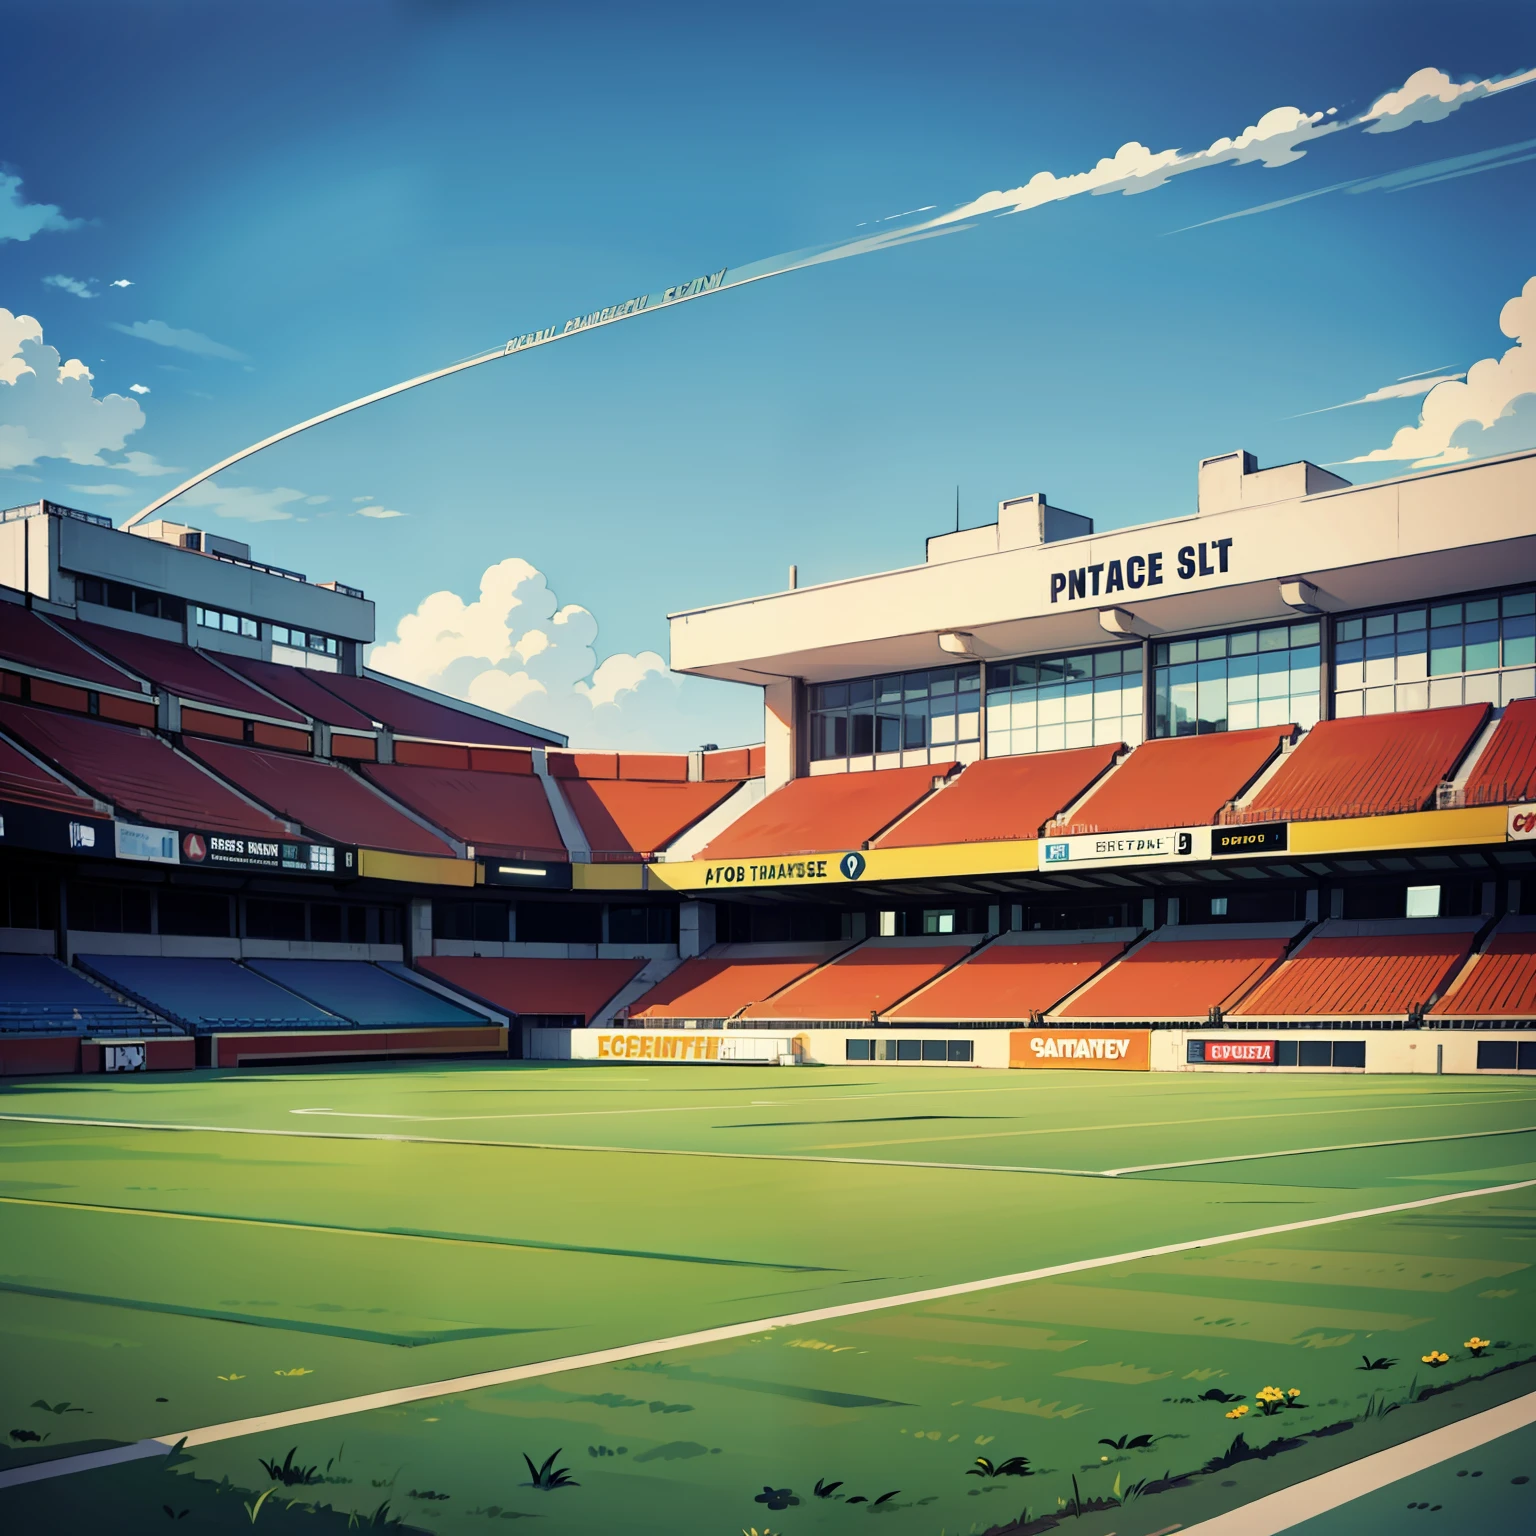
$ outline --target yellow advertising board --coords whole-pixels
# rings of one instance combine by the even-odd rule
[[[1124,1071],[1150,1071],[1150,1029],[1063,1028],[1010,1032],[1010,1068],[1035,1069],[1078,1069]]]

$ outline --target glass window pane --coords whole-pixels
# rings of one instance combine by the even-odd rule
[[[876,682],[876,698],[882,702],[900,699],[902,695],[902,681],[900,675],[880,677]],[[1003,671],[1007,670],[1005,664]]]
[[[1215,658],[1224,658],[1227,652],[1226,635],[1200,637],[1197,643],[1198,649],[1197,653],[1200,660],[1204,661]]]
[[[1390,613],[1370,615],[1366,620],[1365,632],[1367,637],[1393,634],[1395,628],[1394,615]]]
[[[1425,608],[1400,611],[1397,615],[1397,628],[1399,633],[1406,631],[1422,630],[1426,627],[1427,617]]]
[[[905,697],[909,700],[926,698],[928,694],[928,674],[924,672],[904,674],[904,687]]]
[[[865,710],[851,714],[851,733],[850,738],[851,756],[870,756],[874,750],[874,716]]]
[[[1225,677],[1213,679],[1202,679],[1198,686],[1198,711],[1202,729],[1219,731],[1226,729],[1227,703],[1227,690]]]
[[[1432,627],[1455,624],[1459,624],[1462,620],[1462,605],[1458,604],[1433,606],[1430,611],[1430,623]]]
[[[1432,676],[1444,676],[1462,671],[1462,648],[1458,645],[1433,647],[1430,652],[1429,671]]]
[[[901,723],[900,716],[887,713],[876,716],[876,752],[885,753],[901,750]]]
[[[1499,647],[1497,641],[1484,641],[1476,644],[1470,643],[1465,647],[1464,658],[1465,669],[1469,672],[1496,668],[1499,664]]]
[[[832,684],[824,686],[821,702],[823,708],[835,708],[847,705],[848,699],[848,689],[846,684]]]
[[[1252,655],[1258,650],[1258,635],[1256,631],[1249,630],[1229,636],[1229,654],[1233,656]]]
[[[1499,604],[1497,599],[1484,599],[1466,603],[1465,619],[1468,624],[1498,617]]]
[[[1289,642],[1289,632],[1287,628],[1282,627],[1259,632],[1259,652],[1271,652],[1287,649]]]
[[[1063,660],[1068,681],[1075,682],[1091,678],[1093,674],[1093,658],[1091,654],[1069,656]]]
[[[1320,643],[1320,624],[1314,621],[1309,623],[1295,624],[1290,627],[1290,643],[1292,647],[1316,645]]]
[[[1367,659],[1383,657],[1390,657],[1395,654],[1396,643],[1395,638],[1391,633],[1366,638],[1365,646]]]
[[[1364,642],[1359,640],[1337,643],[1335,650],[1335,658],[1338,663],[1357,662],[1364,658]]]
[[[973,742],[979,738],[980,724],[980,710],[962,710],[956,717],[955,733],[957,742]]]
[[[1161,666],[1168,664],[1170,657],[1170,646],[1166,643],[1156,643],[1154,654],[1154,665]]]
[[[1423,655],[1427,647],[1427,631],[1421,628],[1415,631],[1399,631],[1396,640],[1396,649],[1399,657],[1411,655]]]
[[[1192,641],[1170,643],[1169,648],[1169,660],[1173,666],[1195,661],[1196,657],[1196,644]]]
[[[1536,637],[1526,636],[1506,638],[1503,644],[1503,665],[1507,667],[1528,665],[1536,660]]]
[[[1359,619],[1339,620],[1336,627],[1336,640],[1341,641],[1359,640],[1363,635],[1363,621]]]
[[[957,677],[958,689],[963,692],[980,690],[980,671],[979,667],[962,670]]]
[[[848,685],[849,691],[849,702],[854,705],[867,704],[873,700],[873,679],[861,679],[853,681]]]
[[[930,677],[929,691],[932,696],[947,695],[953,695],[956,690],[956,680],[953,674],[933,673]]]
[[[1502,611],[1506,616],[1515,615],[1526,615],[1536,613],[1536,592],[1525,592],[1516,594],[1506,594],[1502,600]]]

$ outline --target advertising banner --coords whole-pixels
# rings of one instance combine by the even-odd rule
[[[1242,826],[1220,827],[1213,829],[1211,839],[1211,854],[1215,856],[1287,851],[1288,845],[1288,824],[1283,821]]]
[[[233,834],[183,830],[171,836],[176,839],[182,864],[189,866],[276,870],[350,877],[356,873],[355,849],[333,845],[256,838]]]
[[[115,855],[121,859],[175,864],[179,862],[177,832],[170,829],[115,822]]]
[[[1083,868],[1206,860],[1210,856],[1212,829],[1207,826],[1125,833],[1094,834],[1042,839],[1040,845],[1039,867],[1043,871],[1059,868]]]
[[[729,1063],[775,1063],[794,1052],[795,1044],[792,1037],[717,1030],[636,1030],[623,1032],[572,1030],[570,1036],[572,1056],[580,1059]]]
[[[112,822],[103,819],[70,817],[62,813],[29,806],[0,803],[0,847],[110,857],[113,850]]]
[[[1271,1040],[1208,1040],[1190,1043],[1202,1046],[1202,1054],[1199,1059],[1208,1064],[1259,1065],[1274,1065],[1276,1058],[1276,1041]]]
[[[1536,806],[1527,804],[1507,807],[1507,837],[1511,840],[1525,840],[1536,839]]]
[[[1009,1067],[1031,1069],[1080,1069],[1126,1071],[1150,1071],[1150,1031],[1145,1029],[1101,1029],[1042,1028],[1038,1030],[1015,1031],[1010,1034]]]

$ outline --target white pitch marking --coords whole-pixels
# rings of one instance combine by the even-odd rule
[[[1400,1480],[1416,1472],[1474,1450],[1498,1438],[1536,1423],[1536,1393],[1531,1393],[1279,1491],[1234,1510],[1184,1529],[1185,1536],[1272,1536]]]
[[[1323,1227],[1536,1187],[1536,1179],[1530,1179],[1197,1239],[888,1296],[766,1318],[434,1382],[383,1391],[146,1439],[125,1447],[44,1462],[0,1472],[0,1489],[166,1453],[181,1445],[198,1446],[401,1405],[736,1339],[769,1329],[805,1326],[1184,1252]]]

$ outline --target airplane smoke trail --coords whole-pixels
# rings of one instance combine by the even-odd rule
[[[227,457],[175,487],[127,519],[121,527],[128,530],[201,482],[277,443],[350,412],[470,368],[661,309],[817,265],[972,229],[982,216],[1020,213],[1081,195],[1132,194],[1153,190],[1179,175],[1220,165],[1257,163],[1270,170],[1302,159],[1307,144],[1339,131],[1362,126],[1366,133],[1384,133],[1442,120],[1467,104],[1536,82],[1536,68],[1476,81],[1455,82],[1441,70],[1427,67],[1412,74],[1401,88],[1384,93],[1354,117],[1341,117],[1336,107],[1310,113],[1288,106],[1270,110],[1236,136],[1219,138],[1202,151],[1153,150],[1133,140],[1086,171],[1061,177],[1044,170],[1016,189],[992,191],[924,221],[773,257],[737,268],[725,268],[515,337],[502,345],[380,390],[293,425]],[[900,214],[872,222],[878,225],[910,215]]]

